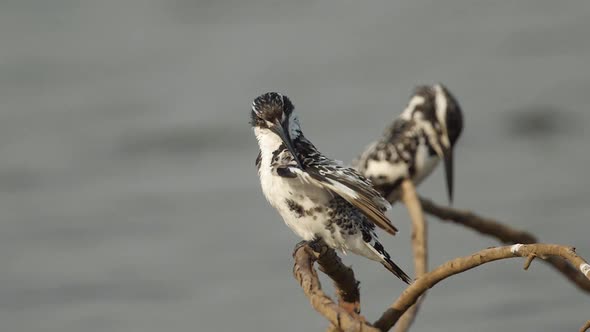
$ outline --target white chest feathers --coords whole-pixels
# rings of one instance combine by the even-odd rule
[[[416,150],[415,163],[415,172],[412,178],[413,183],[416,185],[420,184],[428,175],[430,175],[437,165],[440,159],[437,155],[430,155],[427,146],[421,143]]]
[[[292,177],[285,177],[279,176],[273,168],[273,156],[281,144],[280,139],[276,139],[263,135],[260,138],[257,132],[259,139],[261,151],[261,158],[259,172],[262,190],[264,195],[269,202],[279,213],[287,225],[298,235],[305,240],[311,240],[325,232],[325,228],[326,216],[318,211],[317,207],[326,206],[332,197],[332,194],[326,189],[303,180],[300,176]]]

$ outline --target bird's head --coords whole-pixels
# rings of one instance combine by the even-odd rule
[[[443,84],[437,84],[430,86],[420,86],[416,88],[415,92],[402,116],[407,119],[415,121],[428,137],[429,142],[432,148],[440,158],[444,160],[449,198],[452,202],[453,192],[453,148],[461,134],[463,127],[463,117],[461,109],[456,99]]]
[[[294,106],[288,97],[275,92],[269,92],[256,97],[252,104],[251,117],[251,125],[257,130],[270,133],[277,136],[285,145],[294,157],[298,164],[302,169],[301,164],[293,147],[293,140],[301,135],[301,131],[298,120],[294,113]]]

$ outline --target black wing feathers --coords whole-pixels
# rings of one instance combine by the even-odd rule
[[[373,188],[371,182],[365,178],[358,172],[352,168],[341,166],[334,161],[320,154],[314,146],[307,139],[302,138],[296,142],[298,150],[302,152],[300,159],[305,168],[305,172],[318,183],[342,197],[357,208],[378,226],[393,235],[398,231],[384,214],[384,213],[390,206],[388,202]]]

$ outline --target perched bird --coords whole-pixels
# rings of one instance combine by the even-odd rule
[[[408,275],[394,263],[377,238],[375,231],[375,224],[393,235],[398,231],[383,213],[391,206],[371,185],[369,181],[352,168],[345,167],[321,154],[311,142],[304,137],[292,103],[287,97],[271,91],[258,97],[252,102],[251,121],[260,149],[256,162],[263,192],[267,200],[280,214],[286,223],[295,233],[306,241],[322,240],[329,246],[344,252],[349,251],[381,263],[390,271],[405,282],[410,283]]]
[[[461,109],[457,101],[445,86],[441,84],[430,86],[421,86],[417,87],[405,110],[401,114],[384,133],[381,139],[369,145],[361,155],[353,162],[353,166],[373,183],[374,187],[385,197],[392,201],[398,200],[401,195],[400,183],[406,178],[411,179],[416,186],[434,170],[440,159],[444,159],[448,196],[451,203],[453,198],[453,148],[462,132],[463,124],[463,118]]]

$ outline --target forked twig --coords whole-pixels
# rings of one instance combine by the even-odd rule
[[[517,244],[510,246],[499,247],[486,249],[465,257],[456,258],[443,264],[417,280],[407,288],[373,325],[383,331],[389,330],[409,307],[413,305],[424,292],[439,282],[451,276],[492,261],[509,258],[518,257],[526,257],[534,255],[540,258],[552,256],[564,259],[579,269],[586,279],[590,280],[590,267],[584,259],[577,255],[572,247],[552,244],[538,244]]]
[[[500,242],[508,244],[520,243],[527,244],[535,243],[539,242],[535,236],[527,232],[514,229],[495,220],[483,217],[469,211],[460,210],[448,207],[444,207],[437,205],[430,200],[424,198],[420,198],[423,210],[427,213],[437,217],[444,221],[449,221],[466,227],[485,235],[497,238]],[[586,292],[590,292],[590,281],[578,270],[559,257],[550,257],[542,261],[552,266],[560,272],[578,287]]]
[[[360,298],[358,290],[358,284],[351,269],[343,265],[335,251],[322,242],[316,242],[313,249],[307,244],[298,245],[293,254],[295,260],[293,271],[295,277],[309,299],[314,309],[330,321],[332,325],[331,330],[356,331],[379,331],[368,323],[358,313],[360,309]],[[330,297],[323,292],[317,273],[313,266],[316,261],[320,264],[321,268],[334,282],[341,305],[335,304]]]
[[[297,247],[294,253],[295,262],[294,267],[294,274],[312,305],[316,310],[333,324],[332,330],[353,331],[387,331],[398,322],[400,318],[427,290],[448,277],[487,263],[498,260],[517,257],[529,258],[533,255],[540,258],[560,257],[579,269],[584,277],[590,281],[590,266],[584,259],[577,255],[572,247],[553,244],[523,244],[485,249],[468,256],[456,258],[443,264],[412,283],[382,315],[372,326],[361,316],[354,312],[350,312],[335,303],[322,291],[317,273],[313,267],[315,261],[322,262],[325,271],[344,271],[339,267],[342,263],[333,250],[322,243],[318,251],[317,245],[313,249],[307,245]]]

